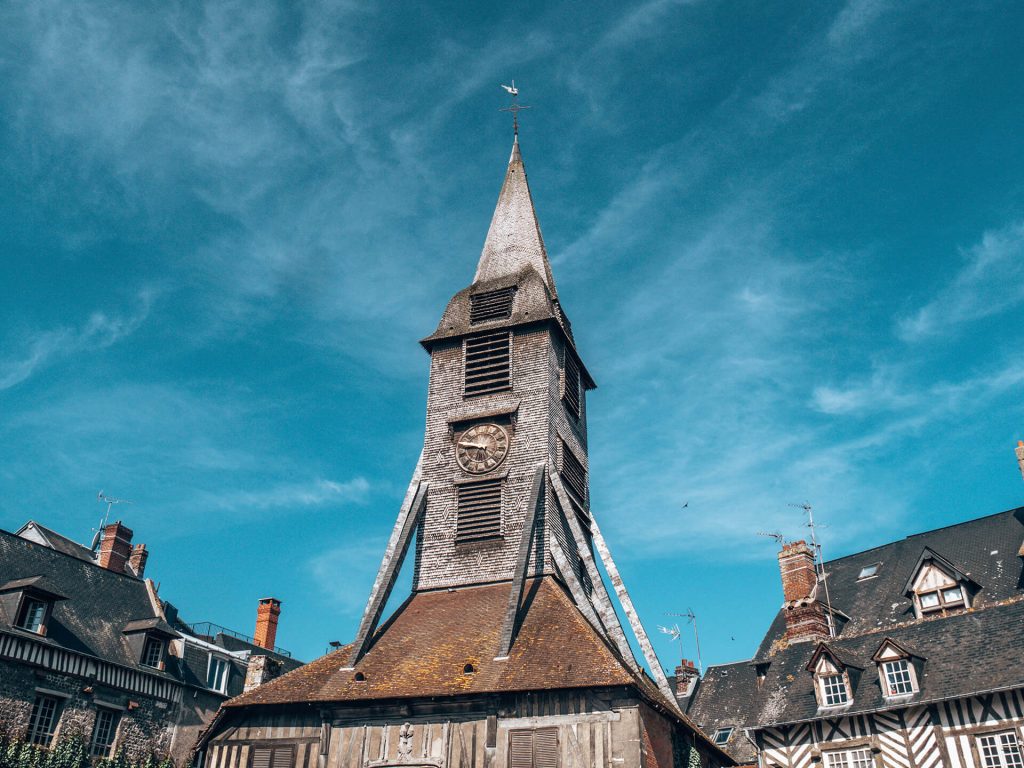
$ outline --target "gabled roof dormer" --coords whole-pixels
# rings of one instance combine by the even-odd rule
[[[805,668],[814,676],[814,691],[820,709],[836,709],[848,707],[853,703],[853,696],[862,668],[849,660],[842,657],[837,650],[824,643],[819,643]]]
[[[920,682],[923,672],[924,658],[914,653],[891,638],[886,638],[871,658],[878,666],[879,681],[883,696],[888,699],[908,699],[920,691]]]
[[[970,608],[973,597],[980,588],[978,584],[949,560],[926,546],[913,569],[904,589],[904,594],[914,602],[915,613],[919,618],[932,615],[945,615]]]

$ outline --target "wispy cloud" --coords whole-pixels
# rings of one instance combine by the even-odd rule
[[[1024,222],[1014,222],[999,229],[986,232],[978,243],[963,253],[965,265],[934,297],[912,314],[899,320],[897,326],[898,335],[907,342],[917,342],[946,333],[955,333],[968,323],[998,314],[1024,303]]]
[[[201,506],[222,511],[235,512],[278,510],[285,512],[302,510],[302,508],[359,504],[366,502],[370,489],[370,484],[363,476],[342,482],[320,478],[305,482],[284,483],[257,490],[244,489],[223,493],[210,493],[200,494],[197,500]]]
[[[19,348],[20,352],[0,360],[0,391],[9,389],[25,381],[42,368],[64,358],[79,354],[112,346],[133,333],[143,324],[150,312],[153,296],[150,291],[142,291],[138,297],[138,307],[129,315],[110,315],[102,311],[96,311],[79,327],[63,327],[42,331],[30,332],[22,338],[9,341],[7,347]]]

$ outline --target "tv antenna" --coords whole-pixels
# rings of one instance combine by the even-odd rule
[[[91,550],[95,551],[100,541],[101,535],[107,524],[112,507],[117,504],[134,504],[131,500],[116,498],[106,495],[102,489],[97,494],[97,501],[101,503],[106,503],[107,507],[104,515],[100,522],[99,527],[95,530],[91,545]]]
[[[692,608],[688,608],[686,613],[667,613],[666,615],[678,617],[682,617],[687,619],[687,623],[692,624],[694,631],[698,668],[701,675],[703,676],[703,668],[699,640],[699,635],[696,615],[692,610]]]
[[[818,578],[824,587],[828,626],[830,637],[835,637],[836,633],[827,580],[827,576],[825,571],[821,545],[817,538],[816,529],[827,526],[815,523],[812,506],[808,501],[801,504],[792,503],[788,506],[802,509],[807,516],[806,526],[810,531],[810,535],[815,562],[815,567]]]
[[[758,531],[757,536],[767,537],[773,539],[780,547],[786,543],[783,534],[777,531]]]
[[[670,642],[679,642],[680,654],[680,659],[683,659],[683,644],[681,631],[678,624],[674,624],[672,627],[658,626],[659,631],[669,636]]]

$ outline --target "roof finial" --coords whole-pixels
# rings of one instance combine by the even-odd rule
[[[506,107],[499,110],[513,113],[513,124],[515,141],[518,142],[518,111],[531,108],[526,105],[519,105],[518,100],[519,90],[515,85],[514,79],[511,85],[502,84],[501,87],[507,91],[511,97],[511,104]]]

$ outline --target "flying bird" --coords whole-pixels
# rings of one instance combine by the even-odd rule
[[[682,509],[684,509],[688,508],[689,502],[687,501],[682,505]]]
[[[516,88],[513,80],[511,86],[503,84],[500,86],[504,89],[512,96],[518,96],[518,89]]]

